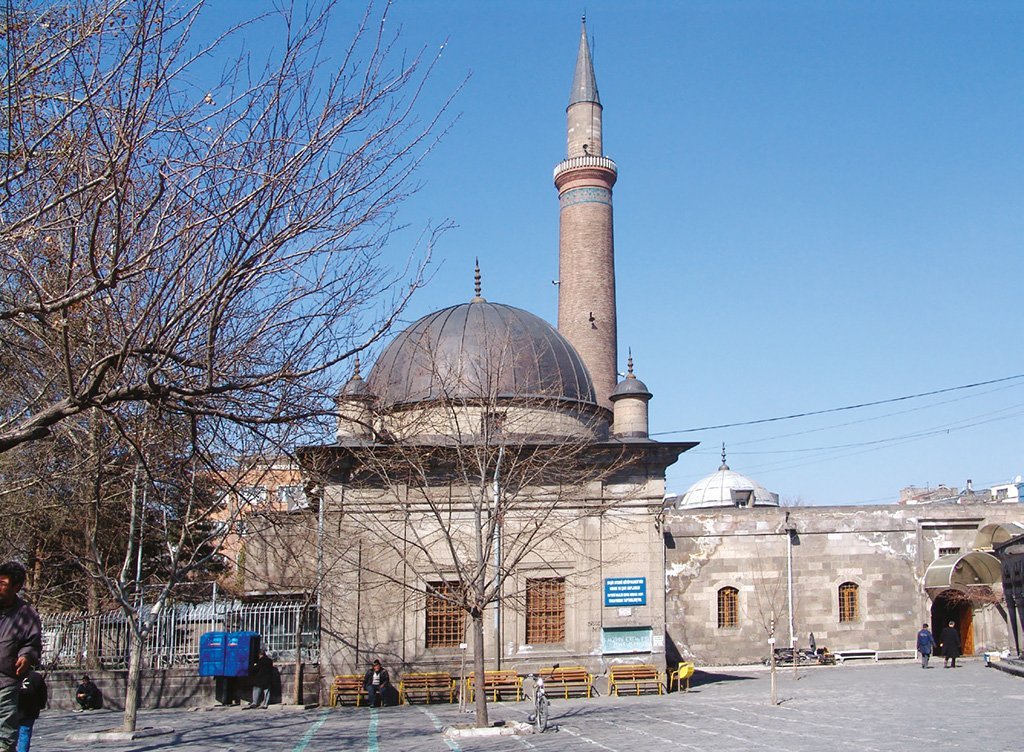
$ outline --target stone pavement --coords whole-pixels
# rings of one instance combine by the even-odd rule
[[[176,736],[142,740],[130,745],[89,745],[91,749],[111,751],[246,752],[265,750],[284,752],[330,752],[353,750],[371,752],[550,751],[641,752],[648,750],[701,750],[707,752],[821,752],[830,750],[864,752],[937,752],[984,749],[988,752],[1019,752],[1022,742],[1020,711],[1024,704],[1024,679],[985,667],[981,660],[970,660],[955,670],[945,670],[940,661],[927,671],[909,662],[803,668],[795,681],[790,667],[779,670],[778,707],[769,705],[769,673],[755,669],[715,669],[713,673],[697,672],[691,692],[663,696],[553,700],[551,721],[557,728],[542,735],[446,741],[439,731],[442,726],[471,721],[451,705],[407,706],[377,710],[346,708],[297,711],[275,708],[242,712],[236,709],[144,711],[140,725],[170,726],[177,730]],[[46,710],[38,722],[32,752],[82,749],[64,740],[68,732],[112,727],[121,721],[119,712],[75,713]],[[491,704],[492,720],[525,721],[531,702]]]

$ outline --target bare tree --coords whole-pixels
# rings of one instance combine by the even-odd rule
[[[385,24],[386,10],[367,9],[338,49],[332,1],[276,10],[203,40],[203,3],[126,0],[23,1],[3,10],[4,121],[0,149],[0,367],[6,388],[0,402],[0,451],[10,478],[25,478],[22,468],[53,463],[78,485],[52,508],[85,523],[75,554],[95,597],[116,603],[129,618],[134,633],[124,727],[135,728],[142,643],[155,618],[177,586],[216,557],[221,535],[211,500],[231,483],[221,457],[246,454],[249,441],[278,448],[328,418],[340,363],[386,333],[417,286],[437,230],[425,230],[426,251],[391,270],[382,255],[394,227],[396,207],[415,187],[409,179],[439,134],[444,102],[423,122],[415,114],[432,62],[405,58]],[[278,43],[263,60],[243,48],[248,31]],[[117,508],[124,535],[111,535],[98,518]],[[26,494],[52,495],[44,480],[23,486],[19,503],[31,503]],[[143,579],[154,587],[154,596],[138,598]],[[18,533],[5,505],[2,528]]]
[[[777,664],[776,655],[777,629],[786,617],[788,600],[787,591],[787,573],[785,557],[764,550],[758,539],[754,536],[755,562],[753,573],[755,580],[753,589],[756,617],[766,637],[769,650],[770,684],[770,704],[774,705],[778,704],[777,688]],[[794,644],[792,659],[796,676],[798,660]],[[784,529],[782,534],[789,535],[788,529]],[[785,523],[788,527],[788,512]]]
[[[45,436],[63,420],[94,408],[140,401],[186,415],[223,417],[245,426],[267,426],[323,414],[336,364],[382,336],[421,280],[419,264],[390,272],[380,256],[394,226],[394,208],[413,188],[409,179],[439,130],[436,115],[421,123],[415,115],[429,65],[401,57],[380,13],[369,7],[336,58],[337,29],[330,25],[334,1],[311,5],[308,13],[285,7],[234,27],[206,42],[198,41],[204,3],[118,0],[27,1],[5,5],[0,172],[0,356],[6,392],[0,413],[0,453]],[[265,61],[239,50],[249,30],[278,43]]]

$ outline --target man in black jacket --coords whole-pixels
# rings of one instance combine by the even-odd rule
[[[76,700],[79,706],[79,710],[94,710],[102,708],[102,694],[100,690],[88,675],[83,675],[81,681],[76,690]]]
[[[364,676],[364,688],[367,692],[368,706],[373,707],[382,706],[385,704],[386,690],[390,685],[388,672],[383,668],[379,659],[375,659],[370,669],[367,670]]]
[[[273,662],[263,649],[260,649],[257,659],[253,663],[250,669],[250,677],[253,683],[252,702],[245,709],[250,709],[258,707],[265,710],[269,705],[271,690],[273,682]]]
[[[38,614],[30,605],[17,596],[24,584],[26,576],[25,568],[13,561],[0,565],[0,752],[15,752],[19,730],[19,712],[18,708],[21,680],[33,665],[38,663],[41,651],[41,624]]]
[[[954,621],[950,621],[947,626],[942,631],[940,638],[940,642],[946,668],[956,668],[956,659],[962,654],[962,646],[960,636]]]

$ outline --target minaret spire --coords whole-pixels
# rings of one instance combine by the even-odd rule
[[[560,210],[558,328],[583,358],[596,389],[598,404],[608,408],[617,383],[617,329],[615,291],[612,191],[617,175],[615,162],[603,155],[602,112],[584,16],[571,92],[567,109],[567,156],[554,170],[554,182],[559,194]]]
[[[569,99],[570,106],[579,102],[586,102],[600,104],[599,96],[586,29],[586,18],[585,14],[582,18],[581,36],[575,72]]]

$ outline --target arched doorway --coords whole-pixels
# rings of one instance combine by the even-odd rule
[[[966,592],[953,588],[949,588],[938,593],[933,600],[931,611],[932,627],[937,643],[942,631],[950,621],[954,622],[959,633],[961,641],[963,655],[974,655],[973,602],[971,596]]]

